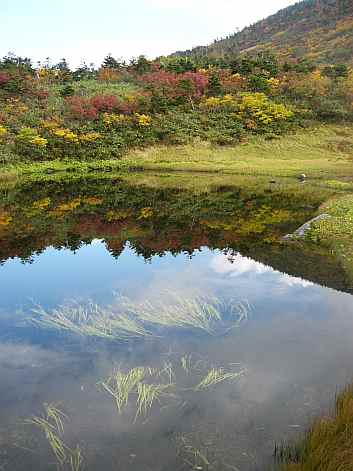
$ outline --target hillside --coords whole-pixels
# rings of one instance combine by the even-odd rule
[[[232,56],[245,53],[255,53],[268,49],[274,50],[285,60],[294,57],[306,58],[319,63],[346,63],[353,64],[353,0],[304,0],[238,32],[223,39],[215,41],[210,45],[197,47],[187,51],[180,51],[174,54],[182,56],[202,56],[217,57]]]

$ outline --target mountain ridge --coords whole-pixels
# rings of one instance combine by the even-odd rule
[[[308,59],[318,63],[342,63],[353,64],[353,0],[303,0],[281,10],[276,13],[225,38],[218,40],[207,46],[198,46],[188,50],[174,52],[173,56],[199,57],[206,56],[216,58],[258,53],[268,49],[276,52],[284,61],[300,57]]]

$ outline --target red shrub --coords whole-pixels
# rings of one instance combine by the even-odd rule
[[[112,95],[99,95],[92,97],[90,100],[90,104],[99,112],[110,112],[117,111],[119,107],[119,101],[116,96]]]
[[[98,118],[99,114],[107,112],[110,113],[131,114],[136,112],[148,104],[149,94],[141,94],[127,101],[122,101],[113,95],[97,95],[89,99],[77,96],[70,97],[66,98],[66,102],[71,113],[75,118],[79,119],[94,120]]]
[[[48,98],[49,94],[50,93],[46,90],[41,89],[37,89],[32,91],[33,96],[34,96],[40,100],[44,100]]]
[[[93,120],[97,119],[98,115],[97,109],[92,105],[90,101],[82,97],[74,96],[66,98],[66,102],[68,106],[69,110],[74,117],[80,119]]]
[[[190,82],[190,89],[194,97],[198,97],[202,96],[205,92],[206,88],[208,84],[208,79],[206,75],[199,72],[185,72],[179,76],[179,88],[181,83]],[[180,88],[183,90],[183,87]],[[181,90],[181,94],[183,94],[182,92]]]
[[[177,96],[177,90],[178,78],[176,74],[169,72],[160,70],[158,71],[149,73],[142,76],[140,80],[151,89],[155,92],[160,93],[171,98]]]
[[[11,76],[5,72],[0,72],[0,87],[4,85],[10,81],[11,80]]]

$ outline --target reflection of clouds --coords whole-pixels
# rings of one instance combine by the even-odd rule
[[[293,277],[287,274],[276,271],[271,267],[243,256],[239,253],[233,256],[222,254],[217,254],[211,259],[210,266],[216,273],[224,275],[228,274],[231,277],[239,277],[246,274],[255,276],[267,274],[271,274],[274,282],[280,283],[290,287],[296,286],[306,287],[313,286],[313,283],[297,277]]]
[[[231,257],[223,254],[219,254],[212,258],[211,262],[211,266],[216,273],[222,274],[226,274],[230,273],[230,276],[238,276],[247,273],[251,273],[260,274],[268,272],[272,270],[273,271],[270,267],[263,264],[255,261],[238,253],[237,255]]]
[[[311,282],[300,278],[291,276],[287,274],[283,274],[278,272],[274,272],[279,274],[280,276],[279,282],[280,282],[290,287],[297,285],[304,287],[304,288],[314,286],[314,283]]]

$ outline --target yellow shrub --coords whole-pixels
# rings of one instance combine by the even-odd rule
[[[48,140],[40,136],[37,130],[38,129],[30,128],[22,128],[16,137],[16,141],[23,144],[29,144],[34,146],[35,147],[42,148],[46,147]]]
[[[79,143],[79,139],[78,135],[69,129],[60,128],[56,129],[55,128],[51,130],[51,134],[57,137],[61,138],[65,141],[71,143],[75,143],[75,144]]]
[[[0,139],[6,135],[7,134],[7,130],[4,126],[0,125]]]
[[[52,200],[48,197],[34,202],[33,201],[33,205],[32,205],[34,209],[41,209],[39,210],[45,209],[50,205],[51,201]]]
[[[103,123],[107,126],[124,123],[128,121],[129,119],[129,117],[125,115],[119,114],[114,114],[105,113],[103,117]]]
[[[272,102],[264,93],[247,93],[242,95],[241,100],[238,106],[239,115],[240,117],[253,120],[257,123],[267,125],[275,121],[283,121],[287,120],[293,116],[293,112],[286,107],[285,105]]]
[[[94,142],[101,138],[101,137],[100,133],[96,132],[91,132],[89,133],[83,134],[79,136],[79,140],[83,143],[87,143]]]
[[[139,125],[142,126],[150,126],[152,122],[152,118],[151,117],[144,114],[135,113],[135,115],[137,119]]]
[[[12,221],[12,217],[6,212],[4,212],[0,210],[0,227],[4,227],[9,225]]]
[[[231,108],[235,108],[237,104],[237,103],[236,99],[231,95],[229,94],[222,97],[211,97],[206,99],[202,104],[203,107],[210,109],[225,108],[223,107]]]

